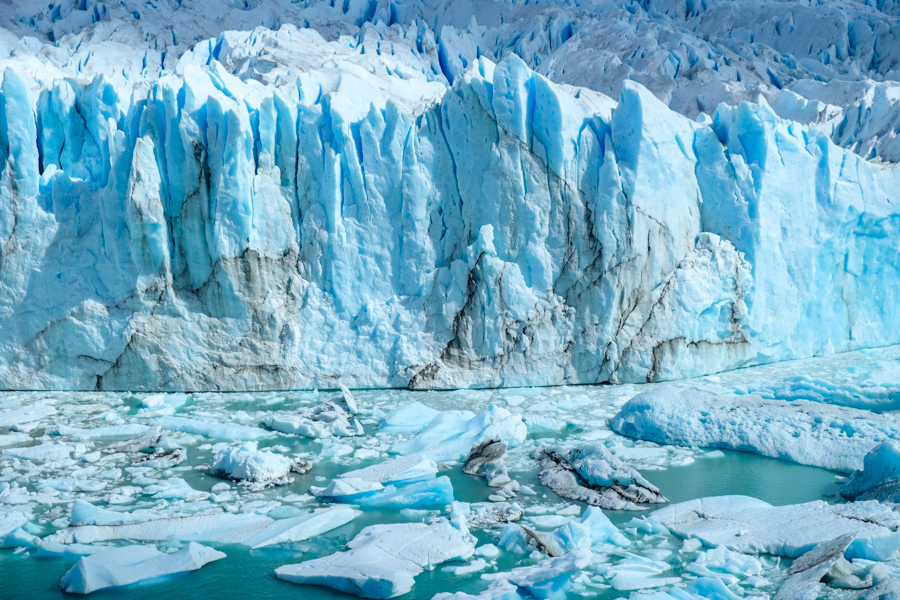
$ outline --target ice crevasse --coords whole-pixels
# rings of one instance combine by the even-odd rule
[[[900,172],[896,166],[865,161],[815,128],[779,118],[765,101],[720,106],[713,116],[692,121],[672,111],[637,83],[626,82],[617,101],[589,90],[554,84],[511,54],[496,65],[482,57],[451,85],[399,71],[375,76],[349,62],[329,63],[273,85],[237,78],[201,43],[160,80],[123,87],[104,77],[35,80],[32,73],[10,66],[1,74],[0,111],[0,388],[207,390],[402,386],[432,388],[658,381],[795,358],[900,343],[900,212]],[[291,34],[284,27],[269,38]]]

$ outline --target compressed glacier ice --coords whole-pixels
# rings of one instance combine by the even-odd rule
[[[212,548],[191,542],[183,548],[171,554],[165,554],[153,548],[145,546],[127,546],[108,550],[83,557],[63,576],[60,586],[65,592],[87,594],[97,590],[124,586],[146,580],[164,577],[198,569],[210,562],[224,558],[225,554]]]
[[[458,520],[450,521],[444,520],[430,525],[415,523],[371,526],[364,529],[347,544],[349,550],[301,563],[279,567],[275,572],[277,577],[293,583],[322,585],[367,598],[391,598],[408,592],[414,584],[414,577],[426,569],[430,570],[441,563],[451,560],[463,560],[471,557],[475,549],[475,538],[469,534],[464,522]]]
[[[900,442],[890,439],[882,442],[868,452],[864,458],[863,468],[852,473],[843,484],[841,488],[841,494],[849,498],[876,499],[887,502],[896,502],[891,498],[900,498],[900,466]]]
[[[437,464],[431,459],[421,455],[414,454],[395,458],[364,468],[343,473],[340,478],[345,479],[354,478],[384,484],[402,484],[433,479],[438,472]]]
[[[814,402],[769,400],[754,396],[727,394],[722,395],[666,386],[639,394],[630,400],[610,422],[611,428],[624,435],[657,443],[690,446],[726,448],[753,452],[765,456],[850,472],[863,468],[864,456],[883,440],[900,435],[900,426],[893,418],[861,410],[832,406]]]
[[[511,482],[504,460],[508,446],[498,438],[485,440],[473,446],[466,458],[463,468],[464,473],[483,476],[490,487],[503,487]]]
[[[394,443],[389,452],[402,455],[421,454],[439,462],[465,459],[473,445],[479,444],[487,439],[497,439],[505,443],[510,447],[515,447],[525,439],[527,431],[520,415],[511,413],[504,408],[491,404],[487,409],[475,415],[468,411],[450,412],[443,412],[435,417],[426,428],[409,440]]]
[[[572,448],[557,446],[537,449],[533,456],[541,462],[540,482],[560,496],[586,502],[590,505],[608,509],[636,509],[638,504],[668,502],[659,490],[636,471],[616,457],[600,442]]]
[[[435,478],[433,475],[424,481],[416,481],[384,486],[378,481],[345,476],[334,480],[325,488],[311,487],[310,491],[314,495],[325,500],[336,502],[383,508],[414,508],[418,507],[450,504],[454,499],[453,488],[449,478],[444,476]]]
[[[870,560],[883,560],[900,548],[900,533],[876,522],[878,502],[859,503],[854,512],[848,512],[840,505],[830,505],[822,501],[786,506],[773,506],[760,500],[743,496],[722,496],[687,501],[657,510],[650,516],[683,538],[696,538],[711,547],[724,546],[730,549],[750,553],[762,552],[791,557],[797,557],[811,550],[814,546],[851,532],[857,533],[845,554],[847,558],[864,558]]]
[[[516,524],[508,525],[502,530],[498,544],[508,551],[523,554],[529,553],[535,547],[551,557],[560,557],[571,551],[581,548],[589,549],[598,544],[612,544],[625,547],[630,543],[624,536],[598,508],[589,506],[580,520],[573,520],[548,533],[538,531]]]
[[[667,0],[650,5],[612,2],[602,8],[484,3],[331,3],[276,3],[212,17],[195,1],[155,6],[128,2],[109,9],[35,8],[31,17],[4,12],[0,62],[4,122],[0,238],[8,241],[0,348],[0,384],[17,389],[237,390],[393,386],[424,388],[658,381],[751,365],[900,342],[900,317],[882,294],[898,277],[892,252],[898,168],[878,162],[900,159],[894,124],[900,105],[890,74],[898,57],[889,17],[872,8],[768,2],[745,15],[721,1],[689,11]],[[797,21],[821,12],[800,34],[773,34],[772,19],[791,32]],[[144,416],[182,410],[151,397]]]

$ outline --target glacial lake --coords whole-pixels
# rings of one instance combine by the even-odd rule
[[[583,510],[585,504],[558,497],[538,481],[538,463],[529,455],[538,446],[602,441],[621,459],[638,470],[672,502],[719,495],[747,495],[779,506],[816,500],[840,503],[840,473],[741,452],[664,446],[631,440],[609,430],[607,422],[630,397],[651,386],[626,385],[439,392],[388,390],[355,390],[365,435],[321,441],[278,433],[260,440],[258,446],[313,461],[313,471],[289,484],[252,492],[232,485],[233,495],[217,499],[212,487],[225,481],[203,469],[230,440],[172,431],[171,440],[187,449],[188,460],[174,468],[128,472],[129,465],[120,461],[121,475],[103,480],[103,489],[88,492],[40,490],[40,481],[68,476],[88,467],[86,478],[99,478],[83,461],[52,467],[26,462],[4,463],[0,454],[0,482],[15,483],[32,497],[33,533],[43,537],[65,526],[70,503],[78,497],[121,512],[150,507],[165,512],[220,510],[265,514],[275,509],[303,511],[322,505],[307,494],[311,485],[323,487],[343,472],[382,462],[390,457],[385,449],[400,436],[379,433],[379,417],[414,400],[437,410],[467,410],[478,413],[493,403],[529,421],[527,440],[507,454],[510,476],[536,493],[519,493],[513,500],[525,508],[524,524],[536,515],[553,513],[573,505]],[[446,514],[442,506],[404,511],[362,508],[363,514],[350,523],[289,548],[253,551],[243,546],[216,546],[228,556],[196,571],[162,581],[93,593],[99,598],[131,600],[165,598],[190,600],[354,598],[327,588],[290,584],[274,577],[276,567],[335,553],[364,527],[374,524],[426,521]],[[28,431],[32,439],[25,445],[70,439],[53,433],[62,424],[86,430],[112,424],[153,423],[139,412],[148,393],[8,393],[0,394],[0,411],[46,403],[57,410]],[[898,361],[898,348],[862,353],[764,367],[674,384],[730,388],[783,380],[795,375],[828,377],[844,386]],[[289,413],[333,397],[335,393],[306,391],[233,394],[195,393],[176,414],[195,420],[255,427],[272,411]],[[71,596],[60,591],[59,581],[76,560],[36,556],[29,548],[0,549],[0,575],[5,583],[0,598],[7,600],[38,600]],[[672,567],[663,577],[680,578],[685,584],[695,577],[683,569],[696,558],[696,552],[684,549],[678,536],[635,530],[634,523],[662,505],[655,505],[644,511],[604,511],[632,544],[607,556],[611,564],[630,554],[660,558]],[[420,574],[406,600],[429,600],[440,591],[479,593],[489,585],[479,575],[537,563],[537,557],[502,551],[484,571],[459,576],[444,569],[466,563],[449,563]],[[211,498],[193,502],[149,499],[138,491],[147,481],[181,477],[196,491],[212,493]],[[762,555],[762,569],[752,584],[739,584],[746,597],[774,594],[785,577],[790,560]],[[451,478],[455,500],[482,504],[493,491],[482,478],[464,474],[458,462],[438,472]],[[627,598],[633,592],[611,589],[602,578],[575,577],[567,598]],[[497,543],[502,525],[471,530],[481,544]],[[88,453],[124,438],[116,437],[72,441]],[[855,598],[854,593],[829,589],[824,598]],[[888,565],[892,573],[900,569],[893,558]],[[156,543],[163,550],[180,544]],[[16,506],[1,506],[7,513]]]

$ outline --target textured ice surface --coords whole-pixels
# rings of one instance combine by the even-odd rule
[[[259,451],[257,442],[248,442],[239,446],[227,448],[216,454],[211,469],[211,473],[224,475],[240,481],[264,485],[279,485],[288,483],[288,476],[295,462],[284,456],[276,454],[268,450]]]
[[[461,460],[466,458],[473,445],[479,444],[488,439],[497,439],[506,443],[509,448],[519,444],[525,439],[527,432],[521,416],[513,414],[501,407],[491,404],[487,409],[475,415],[466,411],[445,411],[434,418],[427,427],[410,440],[396,443],[389,449],[393,453],[405,455],[412,454],[420,454],[431,458],[436,461]]]
[[[900,451],[900,442],[889,438],[874,448],[865,456],[863,468],[852,473],[842,486],[841,494],[849,498],[876,499],[886,502],[896,502],[900,497]]]
[[[755,396],[728,394],[714,394],[703,391],[671,387],[663,387],[637,395],[631,399],[611,421],[611,427],[621,434],[657,443],[737,449],[800,463],[847,471],[862,469],[865,455],[883,440],[900,435],[900,423],[892,415],[879,415],[866,411],[803,401],[768,400]]]
[[[540,482],[561,496],[585,502],[590,505],[608,509],[636,509],[638,504],[667,502],[665,498],[654,485],[649,482],[636,471],[611,454],[604,444],[599,443],[572,448],[556,446],[536,450],[534,456],[541,464]]]
[[[850,506],[859,509],[857,514],[820,501],[803,504],[775,507],[763,501],[743,496],[723,496],[694,500],[669,506],[654,512],[651,517],[682,537],[695,538],[712,547],[723,545],[731,549],[749,552],[763,552],[796,558],[819,544],[851,532],[856,532],[856,538],[850,545],[846,554],[848,558],[865,558],[871,560],[883,560],[900,548],[900,534],[891,527],[880,524],[869,515],[877,512],[877,502],[868,502],[869,516],[862,506]]]
[[[419,524],[377,525],[366,528],[348,543],[349,550],[298,564],[282,566],[276,569],[276,576],[292,583],[322,585],[368,598],[391,598],[408,592],[414,584],[414,577],[426,569],[431,570],[436,566],[449,560],[470,558],[475,548],[475,538],[469,534],[464,521],[457,519],[451,521],[443,520],[431,525]]]
[[[0,123],[1,269],[0,385],[14,389],[234,390],[404,386],[430,388],[656,381],[900,342],[900,312],[889,293],[898,277],[896,198],[900,154],[896,9],[849,0],[816,5],[758,0],[745,10],[728,1],[565,2],[286,2],[96,2],[0,6]],[[152,397],[143,414],[179,410]],[[533,425],[556,429],[551,416]]]
[[[210,562],[224,558],[225,554],[212,548],[191,542],[179,551],[169,554],[165,554],[147,546],[127,546],[96,553],[82,558],[63,577],[60,583],[61,588],[68,593],[87,594],[97,590],[124,586],[146,580],[178,574],[198,569]]]

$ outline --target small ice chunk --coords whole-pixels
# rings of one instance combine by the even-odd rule
[[[150,495],[155,499],[178,500],[193,501],[204,500],[210,497],[208,493],[193,489],[184,479],[178,478],[171,478],[144,488],[143,493]]]
[[[498,438],[492,438],[473,445],[466,459],[463,469],[465,473],[484,477],[490,487],[501,487],[511,482],[504,460],[508,446]]]
[[[63,576],[60,585],[65,592],[85,594],[102,589],[120,587],[147,580],[160,578],[198,569],[210,562],[225,558],[225,554],[215,549],[192,542],[178,551],[171,554],[165,554],[151,547],[135,545],[112,549],[83,557]]]
[[[426,427],[440,412],[427,406],[417,401],[414,401],[393,411],[384,417],[379,428],[382,432],[389,433],[415,433],[420,431]]]
[[[658,489],[637,472],[609,452],[604,444],[597,442],[570,449],[560,446],[537,449],[533,456],[541,461],[540,481],[560,496],[586,502],[590,505],[608,509],[636,509],[638,504],[667,502],[666,498],[660,494]]]
[[[268,450],[258,450],[258,442],[250,441],[238,446],[229,447],[217,453],[210,471],[215,475],[225,475],[256,489],[261,489],[268,486],[283,485],[293,482],[289,475],[295,465],[294,461],[282,455],[274,453]]]

